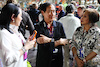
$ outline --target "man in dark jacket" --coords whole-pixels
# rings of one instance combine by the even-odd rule
[[[27,28],[30,32],[30,34],[32,34],[34,30],[34,26],[28,13],[24,11],[22,11],[22,19],[21,23],[19,27],[19,32],[20,30],[23,35],[25,38],[25,29]],[[27,27],[26,28],[26,26],[27,26]]]
[[[28,11],[28,15],[29,14],[32,21],[34,25],[39,22],[38,21],[39,10],[36,9],[38,8],[37,4],[32,4],[30,10]]]
[[[37,54],[36,63],[36,67],[63,67],[63,59],[62,46],[66,44],[67,44],[67,39],[64,38],[66,38],[64,30],[62,24],[60,22],[54,21],[55,17],[56,14],[54,5],[53,5],[49,3],[44,3],[42,6],[42,11],[41,11],[44,18],[44,20],[37,25],[36,24],[35,28],[37,31],[37,39],[38,47]]]

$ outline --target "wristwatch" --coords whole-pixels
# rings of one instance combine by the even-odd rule
[[[25,47],[22,47],[22,51],[25,53],[27,50],[26,51]]]
[[[53,37],[50,41],[50,42],[54,42],[54,38]]]

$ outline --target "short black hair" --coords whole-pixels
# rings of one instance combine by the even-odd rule
[[[75,6],[72,4],[68,4],[70,5],[66,6],[66,11],[67,13],[71,13],[75,10]]]
[[[41,10],[45,12],[47,8],[47,7],[51,5],[51,3],[47,2],[43,4],[42,3]]]

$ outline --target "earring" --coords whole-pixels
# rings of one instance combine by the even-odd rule
[[[15,22],[14,18],[13,20],[13,24]]]

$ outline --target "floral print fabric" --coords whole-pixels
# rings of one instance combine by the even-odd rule
[[[93,51],[98,54],[97,55],[97,56],[91,60],[90,59],[87,63],[92,66],[98,64],[100,64],[100,54],[99,56],[100,52],[99,54],[100,50],[100,29],[99,28],[94,26],[89,29],[88,32],[84,31],[83,28],[85,27],[82,26],[78,28],[77,29],[74,34],[71,42],[71,48],[76,47],[78,56],[80,59],[84,59],[87,55]]]

